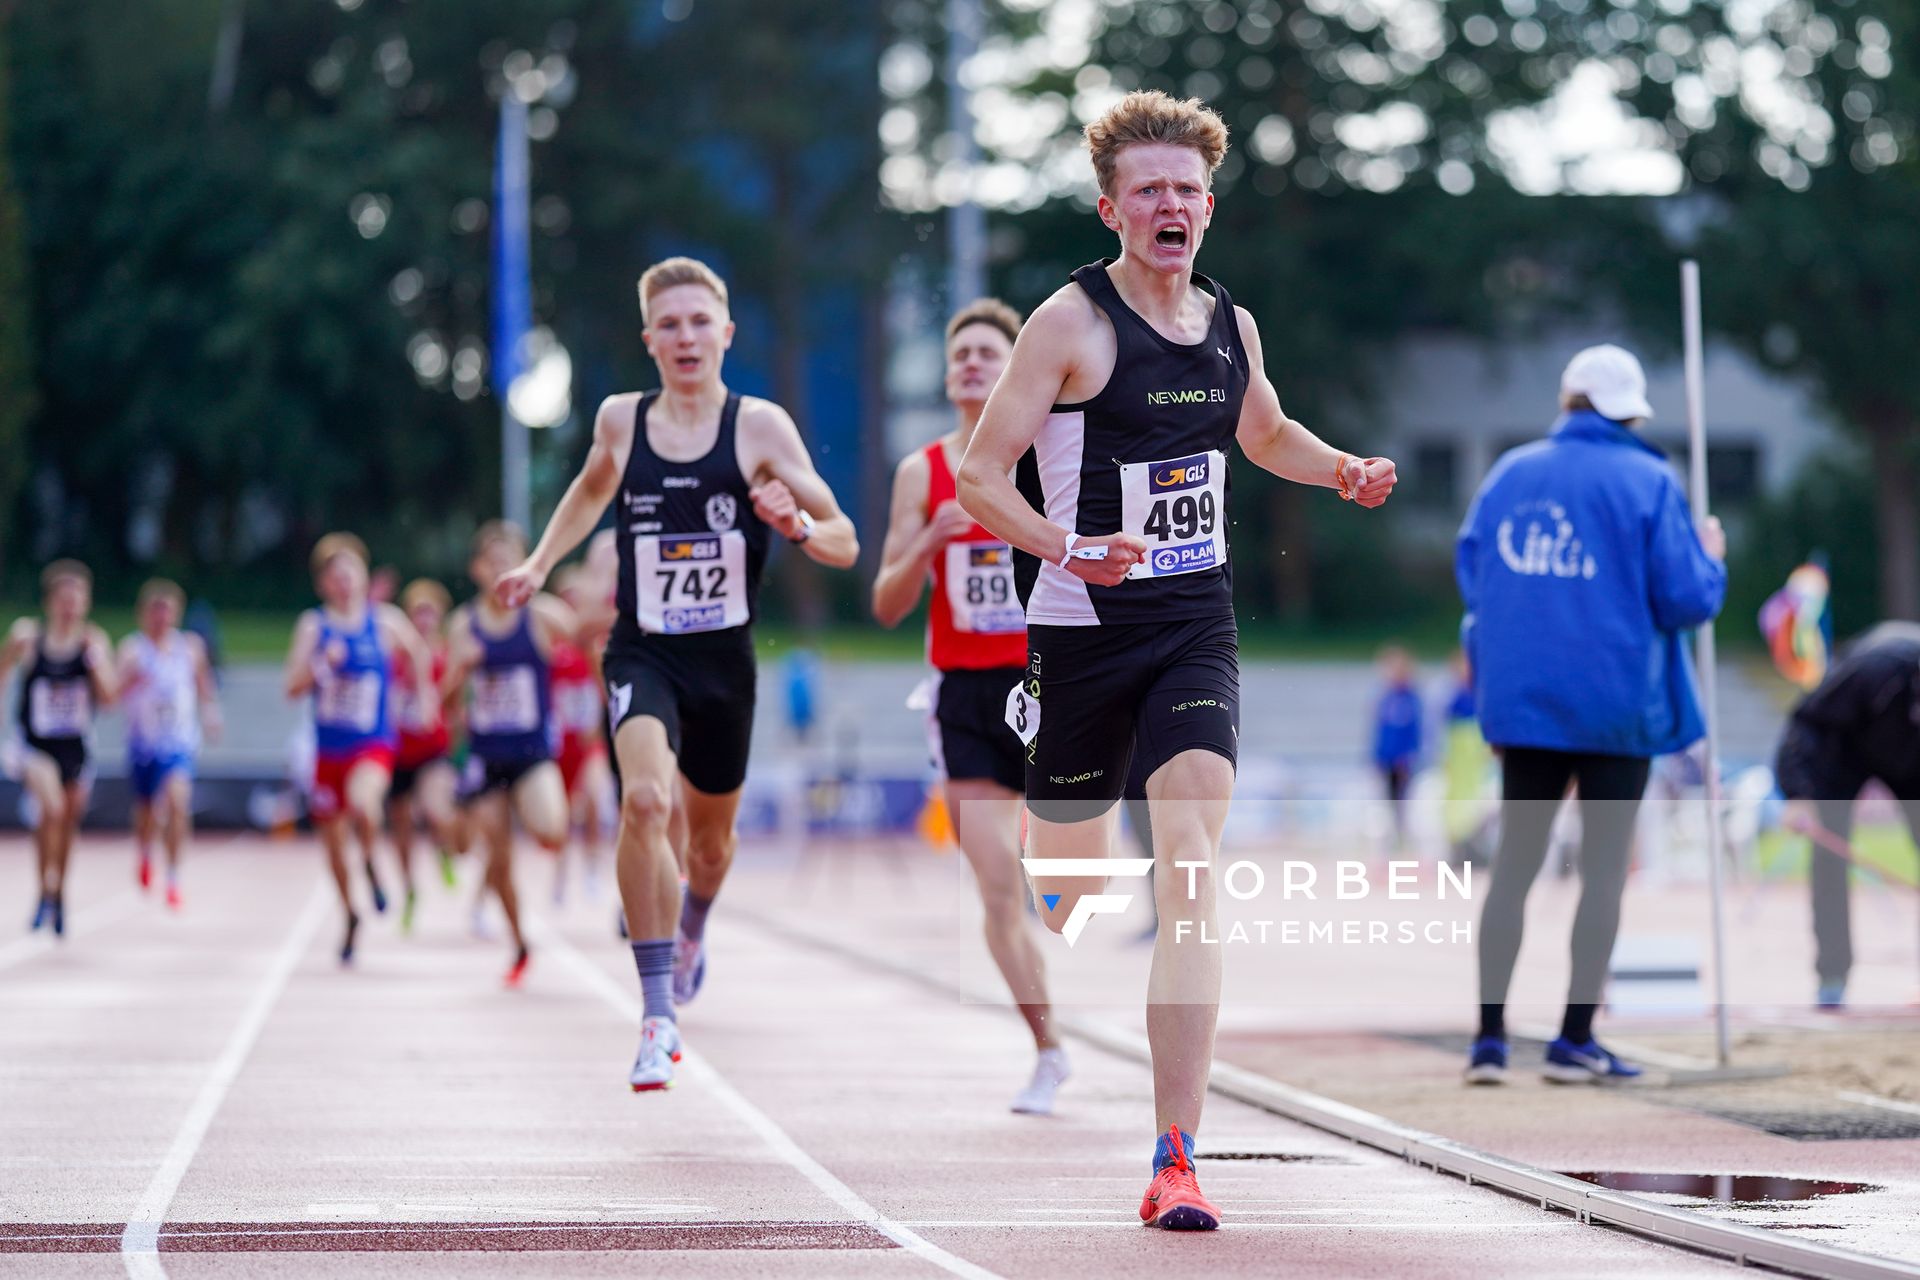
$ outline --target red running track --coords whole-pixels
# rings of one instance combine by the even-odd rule
[[[692,1054],[675,1091],[635,1096],[624,1085],[635,1042],[636,984],[608,902],[546,906],[551,868],[525,855],[519,882],[541,917],[533,967],[523,991],[501,989],[507,946],[467,936],[469,889],[426,884],[419,928],[403,939],[389,918],[364,927],[360,964],[344,972],[333,959],[337,922],[313,846],[245,840],[203,844],[189,865],[184,913],[135,897],[125,842],[95,842],[80,853],[70,896],[70,937],[59,946],[15,934],[0,950],[0,1276],[522,1275],[1163,1277],[1184,1266],[1211,1276],[1680,1276],[1733,1271],[1728,1265],[1594,1228],[1397,1162],[1223,1098],[1211,1101],[1202,1133],[1201,1185],[1227,1212],[1227,1229],[1205,1238],[1144,1231],[1135,1216],[1150,1154],[1150,1082],[1144,1069],[1081,1044],[1054,1118],[1019,1118],[1005,1109],[1031,1062],[1015,1018],[772,936],[716,907],[709,988],[682,1016]],[[29,852],[0,844],[0,929],[29,915]],[[777,903],[787,873],[747,858],[728,892]]]

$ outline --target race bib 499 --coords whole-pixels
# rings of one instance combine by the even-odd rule
[[[1145,559],[1129,569],[1128,578],[1160,577],[1217,568],[1226,562],[1225,505],[1226,456],[1221,451],[1209,451],[1155,462],[1122,464],[1122,530],[1142,537],[1148,545]]]

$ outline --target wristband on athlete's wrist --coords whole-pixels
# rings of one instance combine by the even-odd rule
[[[797,514],[797,521],[799,525],[799,532],[797,536],[791,536],[788,540],[796,545],[807,541],[812,535],[816,523],[809,513],[801,509]]]
[[[1065,569],[1068,563],[1073,557],[1073,549],[1080,539],[1077,533],[1069,531],[1065,533],[1065,549],[1062,556],[1057,563],[1058,567]]]

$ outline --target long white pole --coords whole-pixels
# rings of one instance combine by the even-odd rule
[[[1730,1055],[1726,984],[1726,951],[1724,930],[1722,813],[1717,710],[1717,662],[1714,622],[1710,618],[1696,630],[1697,658],[1706,726],[1704,772],[1707,809],[1707,836],[1710,885],[1717,1059],[1720,1067],[1728,1066]],[[1708,514],[1708,498],[1700,276],[1698,262],[1686,259],[1681,268],[1687,412],[1688,417],[1691,503],[1696,521],[1704,521]]]

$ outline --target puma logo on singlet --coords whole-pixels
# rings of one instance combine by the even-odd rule
[[[1232,363],[1232,357],[1229,350],[1221,348],[1216,348],[1219,354],[1230,364]]]

